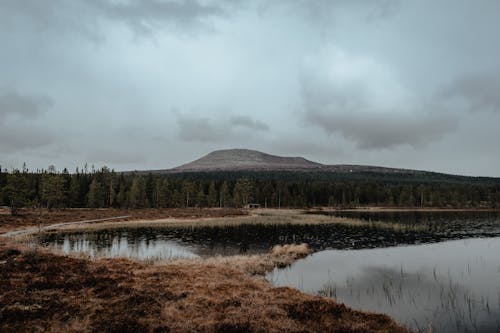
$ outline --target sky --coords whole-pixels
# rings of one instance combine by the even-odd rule
[[[381,0],[220,0],[96,0],[78,1],[0,0],[0,165],[4,168],[20,168],[24,162],[32,169],[54,166],[71,170],[86,163],[100,167],[104,165],[119,171],[169,168],[191,161],[216,149],[247,148],[283,156],[300,156],[326,164],[362,164],[426,170],[466,175],[500,177],[500,1],[424,0],[419,1]]]

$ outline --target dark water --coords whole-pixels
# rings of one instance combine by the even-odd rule
[[[460,234],[466,237],[487,237],[500,235],[499,231],[500,227],[500,212],[496,211],[395,211],[391,212],[385,211],[353,211],[345,210],[332,212],[318,211],[307,212],[310,214],[317,214],[358,219],[371,222],[375,225],[379,222],[392,223],[396,223],[410,229],[417,227],[423,231],[434,235],[444,239],[460,238]]]
[[[306,292],[331,297],[356,309],[386,313],[401,323],[416,330],[424,330],[430,328],[432,332],[500,332],[500,238],[486,238],[448,241],[432,244],[393,247],[378,249],[352,250],[330,250],[318,252],[293,264],[290,268],[277,269],[266,277],[277,286],[291,286]]]
[[[53,246],[67,253],[74,252],[82,252],[92,256],[114,257],[119,256],[132,257],[141,259],[244,254],[253,254],[267,252],[276,244],[307,243],[315,252],[332,249],[362,249],[437,242],[446,240],[476,237],[491,237],[500,236],[500,212],[448,212],[431,213],[417,212],[379,213],[373,214],[353,212],[340,212],[340,216],[359,218],[372,221],[370,226],[354,226],[338,224],[303,225],[281,224],[271,225],[248,224],[233,226],[163,227],[116,228],[93,231],[43,234],[40,238],[42,245]],[[379,221],[403,224],[403,227],[395,230],[376,227]],[[413,228],[416,224],[420,228]]]
[[[285,269],[277,269],[267,276],[274,284],[292,286],[307,292],[332,297],[354,308],[386,313],[413,329],[433,328],[433,332],[500,332],[500,212],[418,212],[378,213],[340,212],[341,216],[364,219],[373,222],[368,226],[354,226],[335,224],[309,225],[242,225],[236,226],[128,228],[40,235],[41,244],[55,247],[68,253],[82,252],[95,257],[112,257],[121,256],[145,259],[264,253],[277,244],[308,243],[315,253]],[[393,230],[377,227],[377,221],[404,225]]]

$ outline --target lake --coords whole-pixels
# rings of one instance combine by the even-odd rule
[[[83,253],[92,257],[127,257],[143,259],[164,259],[180,257],[207,257],[217,255],[252,254],[268,252],[275,244],[306,243],[313,249],[313,254],[285,269],[276,269],[266,277],[277,286],[290,286],[310,293],[331,297],[356,309],[387,313],[400,322],[414,329],[423,330],[430,327],[436,332],[500,332],[500,212],[360,212],[345,211],[335,213],[340,216],[360,219],[371,223],[361,226],[337,224],[296,225],[292,224],[247,224],[232,226],[139,227],[41,234],[39,240],[41,244],[54,247],[66,253]],[[379,228],[378,223],[397,223],[401,228]]]
[[[432,332],[500,332],[500,237],[495,238],[457,240],[431,244],[393,247],[378,249],[352,250],[328,250],[315,253],[285,269],[276,269],[266,277],[276,286],[290,286],[308,293],[328,296],[355,309],[386,313],[401,323],[418,330],[432,328]]]

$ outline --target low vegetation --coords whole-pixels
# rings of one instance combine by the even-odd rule
[[[21,227],[25,227],[26,233],[42,231],[46,232],[64,230],[86,230],[107,229],[119,227],[160,227],[209,226],[233,226],[245,224],[266,224],[270,225],[289,224],[304,225],[327,224],[342,224],[356,227],[370,227],[395,231],[420,231],[426,229],[425,225],[389,222],[342,217],[324,214],[307,214],[303,211],[290,209],[257,209],[253,210],[231,209],[192,209],[151,209],[129,210],[107,209],[76,209],[42,210],[22,210],[23,214],[16,216],[7,215],[5,209],[3,216],[0,209],[0,233]],[[122,216],[127,213],[127,217],[92,223],[68,223],[61,226],[61,222],[74,222]],[[27,227],[38,227],[30,231]]]
[[[121,259],[88,260],[57,255],[41,250],[36,251],[4,242],[0,247],[0,332],[37,331],[90,332],[330,332],[408,332],[386,316],[354,311],[329,299],[306,295],[290,288],[275,288],[263,279],[252,277],[240,270],[218,262],[174,262],[158,265]],[[278,247],[269,255],[274,261],[284,257],[304,255],[307,247]]]
[[[288,244],[282,246],[278,245],[273,248],[270,253],[262,255],[252,255],[248,256],[242,255],[229,256],[223,257],[221,256],[209,258],[205,260],[205,264],[216,265],[221,265],[237,269],[253,275],[263,275],[276,267],[282,268],[288,266],[298,259],[306,257],[311,251],[306,244],[295,245],[293,244]]]
[[[10,215],[10,210],[6,208],[0,210],[0,233],[25,227],[42,227],[58,223],[102,219],[120,216],[129,216],[114,221],[121,222],[141,220],[160,220],[169,219],[184,220],[206,218],[216,218],[248,215],[248,212],[240,209],[198,209],[194,208],[162,209],[115,209],[111,208],[101,209],[20,209],[15,216]]]
[[[125,259],[93,259],[59,254],[43,248],[32,248],[8,237],[0,237],[0,332],[35,331],[93,332],[345,332],[409,332],[384,315],[365,313],[352,310],[329,299],[305,294],[290,288],[275,288],[261,277],[276,267],[285,267],[309,254],[310,250],[306,244],[276,246],[268,253],[259,255],[181,259],[162,261],[136,261]],[[41,225],[46,227],[55,222],[60,222],[97,219],[127,214],[130,216],[117,221],[69,225],[57,228],[102,228],[144,225],[233,225],[245,223],[300,224],[340,223],[351,224],[369,223],[364,221],[320,215],[307,215],[291,210],[191,209],[145,209],[128,211],[107,209],[22,210],[19,216],[10,216],[7,210],[0,217],[4,229]]]

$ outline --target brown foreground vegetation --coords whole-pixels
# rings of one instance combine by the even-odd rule
[[[225,267],[230,267],[233,269],[239,270],[254,276],[260,275],[262,276],[271,271],[276,267],[283,268],[289,266],[298,259],[305,258],[311,251],[307,244],[289,244],[285,245],[276,245],[270,252],[265,254],[250,255],[217,256],[205,258],[174,259],[161,261],[151,261],[157,265],[194,265],[207,265]]]
[[[275,288],[260,276],[276,267],[283,267],[310,253],[306,244],[277,246],[268,254],[248,256],[216,257],[205,259],[182,259],[163,262],[142,262],[123,259],[106,259],[92,260],[56,254],[46,249],[32,249],[17,240],[0,237],[0,332],[25,332],[250,332],[408,332],[386,316],[354,311],[329,299],[307,295],[290,288]],[[329,220],[325,217],[301,216],[285,211],[254,212],[248,217],[248,211],[233,209],[148,209],[127,211],[111,209],[66,209],[47,211],[24,210],[16,217],[0,212],[0,232],[41,225],[46,226],[56,223],[100,219],[125,215],[129,217],[116,221],[85,225],[72,225],[63,227],[97,227],[151,223],[269,223],[305,223],[324,223]],[[343,219],[340,223],[352,223]]]
[[[204,260],[205,264],[220,265],[226,266],[243,271],[251,275],[264,275],[268,272],[273,270],[275,267],[282,268],[289,266],[298,259],[304,258],[311,252],[307,244],[294,245],[295,244],[278,245],[273,248],[270,253],[257,255],[241,255],[212,257]]]
[[[344,332],[409,332],[384,315],[365,313],[352,310],[329,299],[307,295],[290,288],[275,288],[263,279],[246,274],[242,269],[231,268],[225,262],[195,261],[154,264],[123,259],[109,259],[91,260],[57,255],[44,250],[34,250],[0,240],[0,286],[0,332],[32,331],[83,332]],[[308,247],[300,246],[295,248],[287,247],[276,248],[270,256],[278,263],[284,258],[303,255]],[[240,257],[240,268],[246,268]]]

